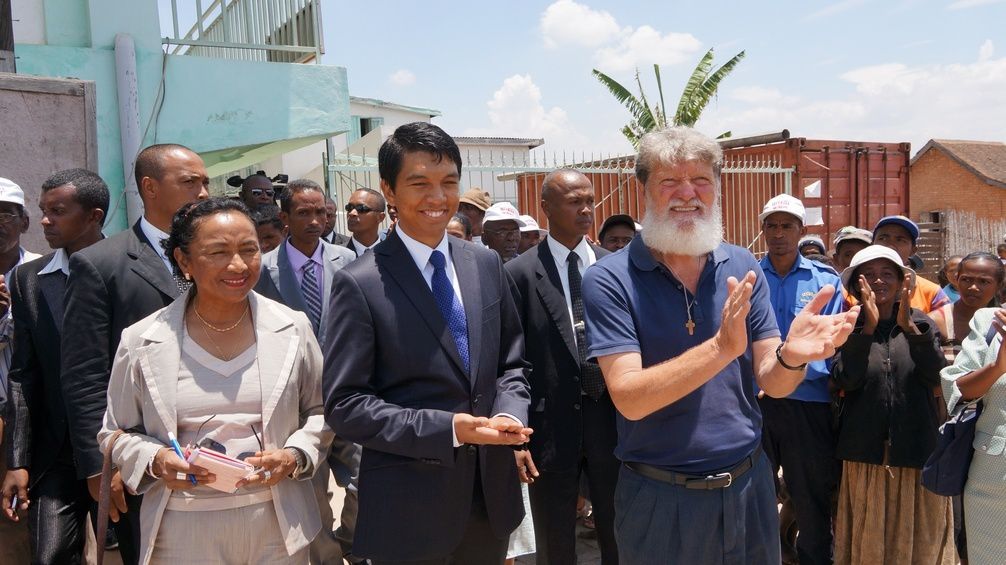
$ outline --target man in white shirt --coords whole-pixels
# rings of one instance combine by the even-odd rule
[[[70,256],[65,302],[64,320],[61,337],[62,357],[61,380],[79,479],[86,479],[93,498],[97,500],[103,458],[96,441],[106,407],[106,394],[112,363],[122,330],[172,302],[187,285],[172,272],[162,245],[171,229],[172,218],[182,206],[208,197],[209,177],[201,157],[189,148],[175,144],[159,144],[145,148],[136,156],[135,179],[144,207],[143,217],[130,228]],[[139,514],[140,496],[123,495],[121,478],[113,477],[110,516],[115,520],[121,558],[128,565],[139,560]],[[121,520],[118,515],[128,510]]]
[[[383,243],[336,274],[333,284],[323,378],[327,422],[341,435],[362,445],[358,522],[353,551],[377,565],[389,563],[463,563],[467,565],[500,564],[505,556],[508,537],[521,521],[524,511],[511,446],[526,442],[532,430],[525,428],[528,400],[521,327],[500,259],[481,245],[447,237],[446,226],[458,208],[461,171],[461,154],[452,138],[435,125],[419,122],[400,126],[382,145],[379,155],[382,192],[398,210],[398,225]]]
[[[85,169],[71,169],[54,173],[42,186],[39,204],[42,214],[40,221],[47,241],[54,252],[19,267],[10,281],[13,318],[17,328],[12,345],[14,353],[10,374],[10,419],[8,433],[11,441],[5,446],[9,469],[3,481],[2,506],[7,518],[28,523],[34,563],[76,563],[82,560],[86,516],[93,505],[85,480],[79,478],[73,456],[60,378],[61,355],[60,338],[64,311],[63,303],[70,256],[102,239],[101,229],[109,204],[108,187],[98,175]],[[14,508],[10,507],[15,494],[21,503]],[[30,500],[28,494],[29,481],[32,487]]]
[[[383,238],[379,232],[380,227],[385,218],[386,202],[382,194],[369,188],[361,188],[353,193],[345,207],[347,218],[347,224],[349,231],[354,235],[346,246],[355,253],[357,257],[362,256],[365,252],[373,249]]]
[[[615,409],[597,364],[588,362],[581,284],[584,271],[609,252],[588,242],[586,236],[593,226],[595,193],[589,178],[575,170],[562,169],[548,174],[543,182],[541,208],[548,220],[549,234],[543,241],[506,265],[525,332],[526,357],[533,367],[530,379],[532,406],[529,424],[535,431],[527,451],[516,451],[518,471],[529,485],[538,563],[575,564],[577,499],[581,472],[587,475],[603,565],[618,563],[614,529],[614,493],[620,464],[613,454],[616,442]]]

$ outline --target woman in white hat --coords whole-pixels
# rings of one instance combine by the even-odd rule
[[[885,563],[956,564],[952,530],[953,521],[950,499],[931,493],[920,485],[921,468],[936,445],[938,424],[932,390],[940,383],[940,370],[945,364],[934,324],[925,314],[909,306],[916,273],[901,264],[900,256],[889,248],[873,244],[856,254],[842,276],[843,283],[863,306],[855,330],[836,357],[832,372],[833,381],[844,393],[836,454],[843,462],[835,535],[835,563]]]

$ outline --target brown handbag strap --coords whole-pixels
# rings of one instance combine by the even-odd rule
[[[116,441],[125,431],[117,429],[109,439],[104,455],[99,490],[99,495],[97,517],[96,545],[97,555],[97,565],[103,565],[106,538],[109,518],[111,480],[114,472],[112,464],[112,454]]]

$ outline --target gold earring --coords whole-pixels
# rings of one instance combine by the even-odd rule
[[[191,279],[191,275],[189,273],[185,273],[184,278],[188,281],[192,280]]]

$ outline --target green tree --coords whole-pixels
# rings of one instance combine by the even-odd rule
[[[645,133],[672,125],[693,127],[712,98],[716,93],[721,82],[737,65],[746,56],[743,50],[717,69],[713,69],[714,50],[710,49],[702,58],[693,71],[685,86],[673,116],[669,117],[665,104],[659,65],[653,64],[659,96],[659,104],[651,104],[644,91],[637,68],[635,76],[639,92],[638,98],[623,85],[599,70],[593,69],[592,73],[632,115],[632,120],[622,128],[622,132],[634,147],[638,147],[639,140]],[[730,137],[732,132],[728,131],[721,134],[718,138]]]

